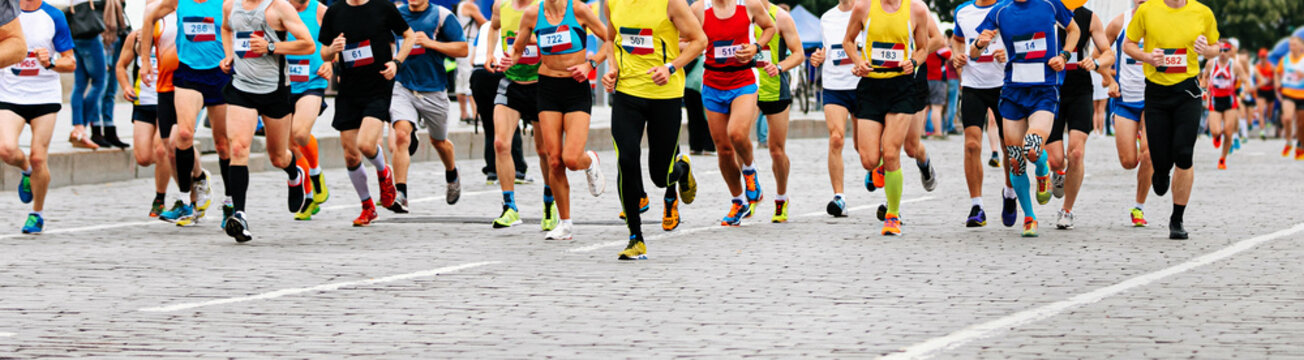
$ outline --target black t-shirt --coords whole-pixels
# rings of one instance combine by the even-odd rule
[[[1083,6],[1075,10],[1073,19],[1080,29],[1080,36],[1076,45],[1076,58],[1080,61],[1089,58],[1091,54],[1088,48],[1092,36],[1091,29],[1093,12]],[[1065,70],[1061,93],[1079,95],[1092,94],[1095,88],[1089,71],[1079,68],[1071,70]],[[1068,33],[1062,28],[1058,31],[1061,45],[1066,39]]]
[[[347,1],[338,1],[328,7],[322,21],[318,41],[328,47],[340,33],[344,34],[347,44],[344,51],[337,55],[336,61],[340,82],[340,94],[373,95],[389,94],[392,90],[392,80],[387,80],[380,73],[384,68],[384,64],[392,60],[391,46],[395,43],[395,36],[400,36],[410,28],[402,18],[394,4],[383,0],[370,0],[361,6],[350,6]]]

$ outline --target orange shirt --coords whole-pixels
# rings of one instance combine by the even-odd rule
[[[179,67],[179,60],[176,53],[176,44],[175,40],[177,28],[175,13],[171,13],[156,22],[153,36],[154,46],[157,64],[153,65],[157,68],[158,74],[156,88],[158,93],[166,93],[174,91],[173,80],[173,72]]]

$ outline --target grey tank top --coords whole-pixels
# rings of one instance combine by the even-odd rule
[[[274,0],[262,0],[254,10],[245,10],[241,0],[234,5],[226,20],[235,34],[234,42],[235,54],[232,83],[235,88],[245,92],[259,94],[268,94],[288,85],[284,56],[269,54],[258,56],[248,51],[250,37],[260,34],[270,43],[281,41],[286,35],[273,30],[267,23],[266,10]]]

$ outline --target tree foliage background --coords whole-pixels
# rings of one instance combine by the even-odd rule
[[[1261,47],[1270,47],[1278,40],[1289,35],[1292,30],[1300,26],[1304,26],[1304,0],[1199,0],[1210,7],[1217,18],[1222,35],[1239,38],[1243,48],[1254,49]],[[778,3],[785,3],[792,6],[801,5],[805,7],[817,16],[837,5],[838,0],[774,0]],[[968,0],[925,0],[943,21],[951,22],[954,8]],[[1113,1],[1129,3],[1133,0],[1090,0],[1094,1]]]

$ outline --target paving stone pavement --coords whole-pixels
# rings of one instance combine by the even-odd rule
[[[516,186],[526,224],[496,231],[488,225],[500,208],[498,191],[473,170],[465,171],[462,201],[451,207],[443,202],[439,164],[417,163],[411,176],[412,215],[381,214],[382,221],[365,230],[350,227],[358,202],[343,171],[326,171],[333,198],[312,222],[294,222],[284,209],[282,173],[256,173],[251,178],[250,221],[256,240],[239,246],[219,231],[214,213],[199,227],[180,228],[145,217],[152,194],[150,180],[60,188],[49,194],[46,235],[17,235],[25,210],[11,191],[0,193],[0,228],[13,231],[0,239],[0,358],[61,357],[522,358],[822,357],[865,358],[882,356],[975,325],[1069,298],[1179,264],[1244,240],[1304,223],[1302,163],[1277,157],[1280,142],[1251,141],[1229,160],[1230,171],[1214,171],[1217,156],[1206,138],[1198,142],[1196,190],[1186,216],[1191,241],[1166,240],[1170,198],[1152,196],[1147,207],[1151,228],[1127,227],[1135,175],[1118,167],[1112,138],[1093,138],[1088,145],[1086,183],[1077,208],[1077,230],[1052,230],[1059,199],[1037,209],[1043,224],[1041,238],[1020,238],[1016,229],[999,226],[999,175],[987,167],[985,197],[992,224],[976,230],[962,227],[969,205],[960,163],[961,138],[926,141],[941,180],[935,192],[923,192],[916,167],[905,165],[904,237],[882,238],[872,210],[884,195],[864,192],[859,162],[850,147],[845,153],[848,202],[858,210],[838,220],[823,213],[830,191],[824,139],[791,140],[793,221],[769,225],[770,201],[741,228],[718,228],[729,197],[711,156],[693,159],[700,187],[697,203],[680,207],[684,221],[679,230],[664,235],[658,228],[659,201],[645,217],[651,261],[616,262],[626,234],[618,219],[614,152],[602,152],[608,193],[596,199],[586,194],[583,173],[571,173],[577,233],[575,241],[544,241],[537,222],[541,184]],[[1304,301],[1304,236],[1295,232],[1228,258],[932,354],[941,358],[1303,358]],[[767,199],[776,195],[766,152],[757,152]],[[482,161],[461,162],[462,169],[479,169]]]

